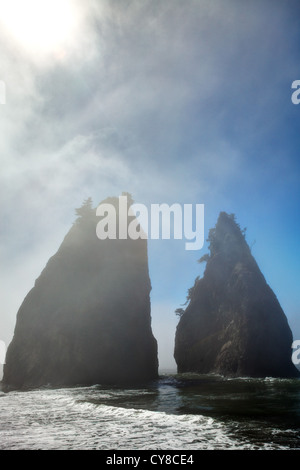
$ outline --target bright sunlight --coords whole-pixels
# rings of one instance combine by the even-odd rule
[[[0,21],[5,28],[8,34],[12,35],[27,51],[34,53],[45,53],[58,52],[71,41],[73,35],[79,19],[78,12],[72,0],[0,0]]]

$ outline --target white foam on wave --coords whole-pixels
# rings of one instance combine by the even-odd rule
[[[44,390],[22,393],[16,392],[7,395],[5,407],[0,403],[1,422],[0,435],[0,449],[61,449],[90,449],[109,450],[113,449],[126,450],[157,450],[180,449],[184,450],[205,449],[209,450],[220,449],[254,449],[254,445],[235,438],[224,423],[213,418],[200,415],[183,414],[179,415],[158,411],[128,408],[103,404],[96,404],[85,399],[99,395],[97,389],[79,389]]]

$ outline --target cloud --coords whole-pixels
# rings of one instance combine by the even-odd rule
[[[212,226],[219,210],[237,208],[244,214],[248,210],[255,214],[268,186],[270,201],[273,197],[272,182],[284,174],[287,181],[295,172],[293,156],[282,158],[286,140],[278,151],[272,147],[273,137],[281,133],[281,113],[288,116],[290,101],[290,81],[297,79],[295,52],[293,48],[297,30],[287,9],[276,1],[271,9],[268,2],[211,1],[206,0],[172,1],[88,1],[74,3],[80,12],[80,28],[62,54],[39,57],[26,53],[2,31],[0,35],[1,47],[2,78],[7,86],[7,104],[0,107],[0,125],[4,137],[0,141],[1,172],[0,176],[2,235],[2,269],[5,287],[3,297],[5,316],[11,318],[3,329],[9,336],[17,306],[47,260],[55,251],[74,218],[73,210],[91,195],[95,204],[109,195],[116,195],[129,190],[138,203],[205,203],[207,208],[207,225]],[[158,244],[152,251],[156,264],[151,261],[151,273],[156,290],[152,292],[155,304],[161,295],[159,276],[170,279],[167,290],[171,298],[173,285],[183,298],[196,271],[193,256]],[[168,315],[168,307],[162,306],[160,319]]]

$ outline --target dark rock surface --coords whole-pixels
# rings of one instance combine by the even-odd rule
[[[234,217],[221,211],[215,228],[210,230],[209,236],[210,246],[210,255],[206,257],[207,265],[202,279],[196,279],[194,287],[189,290],[188,305],[181,315],[176,331],[174,356],[178,367],[178,372],[218,373],[226,376],[279,377],[296,377],[300,374],[291,361],[292,349],[292,334],[285,315],[275,295],[265,280],[246,242],[243,234]]]
[[[150,301],[151,284],[148,271],[147,240],[99,240],[96,235],[96,224],[100,221],[91,205],[87,204],[77,212],[81,215],[71,228],[57,252],[49,261],[23,302],[19,310],[13,339],[8,348],[4,372],[3,383],[12,388],[37,387],[45,385],[58,386],[64,385],[133,382],[156,378],[158,373],[157,344],[151,330]],[[118,198],[108,198],[105,202],[118,206]]]

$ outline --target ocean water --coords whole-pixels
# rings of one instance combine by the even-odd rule
[[[109,387],[101,385],[55,389],[40,389],[21,392],[17,391],[6,393],[0,392],[0,450],[7,450],[78,450],[82,449],[115,450],[232,450],[255,450],[300,449],[300,379],[275,379],[271,378],[261,379],[244,378],[230,379],[219,376],[190,374],[176,375],[162,374],[158,380],[138,387]]]

